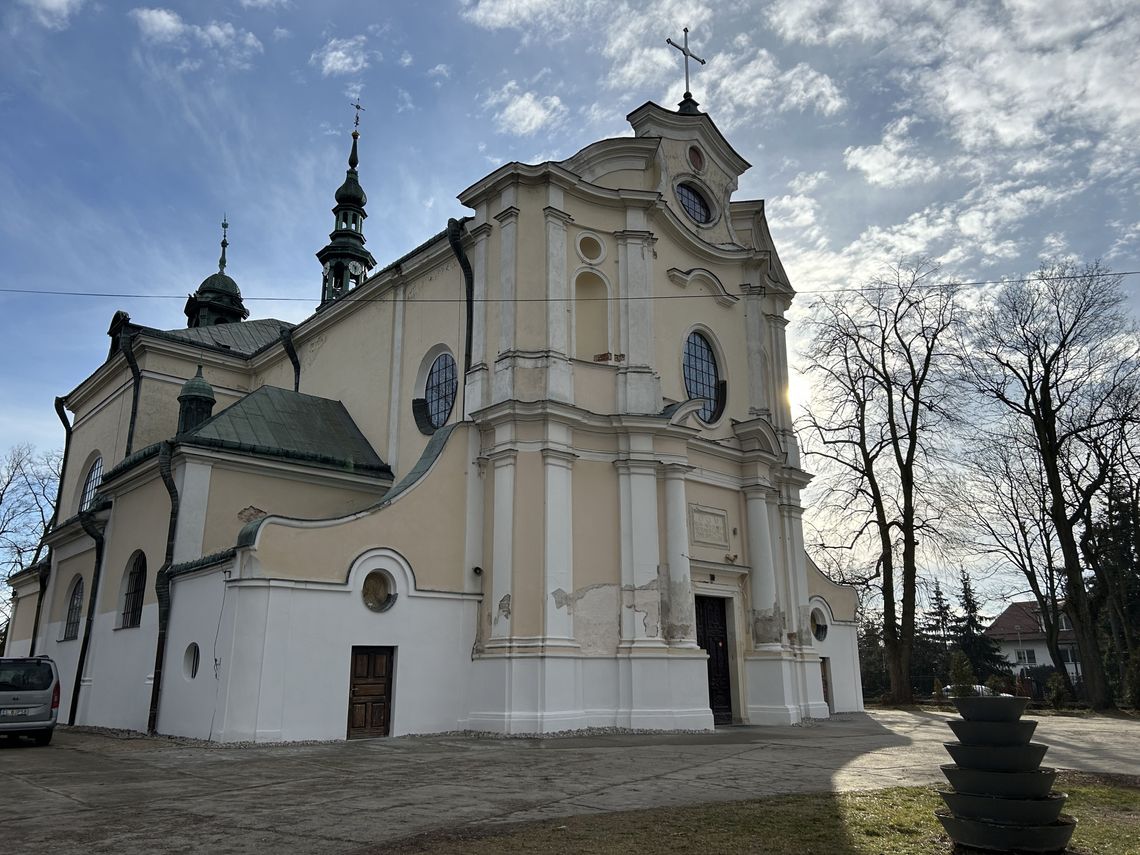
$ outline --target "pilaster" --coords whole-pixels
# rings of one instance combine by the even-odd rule
[[[619,475],[619,490],[621,499],[622,573],[621,650],[650,647],[659,648],[666,645],[661,635],[661,594],[657,567],[660,563],[656,474],[658,463],[654,458],[621,458],[614,463]]]
[[[667,600],[667,616],[665,634],[671,646],[697,649],[696,639],[695,614],[689,552],[687,506],[685,476],[693,467],[677,463],[667,463],[662,466],[665,482],[665,509],[666,543],[669,585]]]
[[[491,640],[510,638],[511,628],[515,489],[517,454],[516,449],[506,448],[491,452],[487,456],[493,468],[494,486],[494,511],[492,541],[491,594]]]
[[[572,614],[568,602],[573,589],[573,571],[572,468],[577,455],[559,448],[543,448],[542,453],[545,481],[545,497],[544,578],[545,612],[544,635],[547,643],[575,644]]]

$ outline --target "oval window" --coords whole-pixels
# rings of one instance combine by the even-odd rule
[[[700,172],[704,169],[704,156],[700,149],[696,146],[691,146],[688,151],[688,159],[690,164],[695,171]]]
[[[200,650],[197,644],[192,642],[185,650],[183,662],[184,675],[187,680],[193,680],[197,675],[199,669],[200,659]]]
[[[394,604],[396,597],[392,581],[388,575],[381,571],[371,571],[365,579],[362,588],[362,599],[367,608],[376,612],[384,612]]]
[[[697,414],[702,421],[709,423],[716,421],[720,416],[724,406],[724,386],[721,381],[715,354],[709,341],[699,332],[691,332],[686,342],[683,361],[683,375],[686,392],[690,398],[703,399],[705,402]]]
[[[456,362],[450,353],[442,353],[433,363],[426,380],[425,393],[429,420],[432,427],[438,429],[446,423],[455,401],[457,389],[457,379]]]
[[[712,217],[711,208],[699,190],[691,184],[683,183],[677,186],[676,191],[677,198],[688,216],[699,224],[706,224],[710,222]]]
[[[822,642],[826,639],[828,631],[828,626],[824,615],[820,609],[814,609],[811,613],[810,618],[811,630],[815,639]]]

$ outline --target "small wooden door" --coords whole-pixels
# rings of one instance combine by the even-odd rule
[[[697,596],[695,600],[697,644],[708,653],[709,704],[716,724],[732,724],[731,687],[729,664],[729,653],[726,610],[726,600],[722,598]]]
[[[347,735],[348,739],[385,736],[389,735],[392,689],[393,659],[393,647],[353,647],[351,654],[351,672]]]
[[[829,658],[825,657],[821,657],[820,661],[822,681],[823,698],[828,707],[829,712],[833,710],[831,699],[831,685],[830,665]]]

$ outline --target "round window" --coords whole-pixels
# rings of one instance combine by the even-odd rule
[[[186,649],[183,662],[184,670],[184,675],[188,681],[195,678],[199,670],[200,658],[199,646],[195,643],[190,643]]]
[[[811,611],[810,620],[812,634],[815,639],[822,642],[826,638],[828,631],[828,626],[824,615],[818,608]]]
[[[699,332],[693,332],[688,337],[685,347],[683,362],[683,377],[688,398],[704,399],[704,403],[696,415],[707,424],[716,421],[720,416],[724,406],[724,388],[721,381],[714,351],[708,340]]]
[[[605,253],[605,248],[601,241],[597,236],[589,233],[580,235],[577,245],[579,254],[582,259],[588,263],[597,264],[602,261]]]
[[[394,604],[396,597],[392,581],[388,575],[381,571],[371,571],[365,579],[362,588],[362,599],[367,608],[376,612],[384,612]]]
[[[703,154],[697,146],[691,146],[688,151],[688,160],[693,169],[698,172],[702,171],[705,163]]]
[[[675,195],[689,217],[699,224],[708,224],[712,218],[711,208],[699,190],[691,184],[683,183],[677,186]]]
[[[432,427],[438,429],[446,423],[455,401],[457,389],[457,372],[455,359],[448,353],[442,353],[433,363],[426,380],[425,393],[429,420]]]

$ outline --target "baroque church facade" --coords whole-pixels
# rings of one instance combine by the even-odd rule
[[[15,596],[8,655],[50,654],[62,675],[61,721],[221,740],[298,740],[455,731],[546,733],[593,727],[703,730],[720,723],[786,724],[862,708],[855,628],[856,594],[825,579],[803,551],[800,492],[807,485],[790,419],[785,325],[794,292],[771,240],[762,201],[732,198],[747,164],[688,93],[675,111],[648,102],[628,115],[634,135],[595,142],[561,162],[504,165],[458,194],[470,214],[382,269],[365,247],[366,195],[359,180],[356,130],[329,242],[320,252],[320,305],[301,324],[250,318],[227,267],[225,232],[219,268],[186,301],[186,328],[161,331],[115,313],[106,361],[55,405],[67,435],[60,499],[40,563],[10,580]]]

